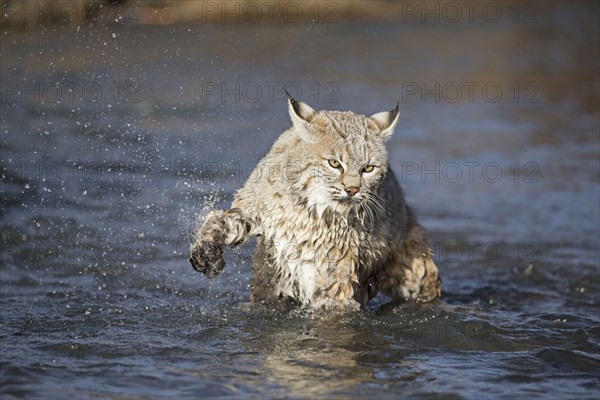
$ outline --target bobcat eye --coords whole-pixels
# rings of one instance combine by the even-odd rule
[[[362,172],[367,173],[369,173],[373,171],[375,167],[374,165],[368,165],[364,167],[363,166]]]
[[[329,160],[328,161],[329,165],[333,168],[337,169],[341,168],[341,164],[337,160],[331,159]]]

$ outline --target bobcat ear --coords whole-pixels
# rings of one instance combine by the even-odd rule
[[[379,135],[384,139],[389,139],[393,133],[398,121],[400,113],[399,110],[399,102],[394,110],[374,114],[369,118],[377,125],[380,130]]]
[[[312,118],[312,117],[316,112],[312,107],[307,104],[297,100],[292,97],[286,90],[285,92],[288,97],[288,107],[290,112],[290,116],[294,125],[298,127],[304,127]]]

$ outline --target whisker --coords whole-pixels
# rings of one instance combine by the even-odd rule
[[[375,222],[375,218],[376,212],[375,205],[379,206],[378,204],[374,203],[373,199],[367,194],[365,196],[365,201],[362,203],[361,208],[363,211],[363,218],[361,218],[361,223],[362,221],[363,226],[367,227],[366,221],[367,219],[371,228],[372,228]]]
[[[366,197],[367,201],[372,208],[382,214],[384,214],[385,210],[381,204],[378,200],[382,200],[378,195],[376,198],[376,195],[369,193]]]

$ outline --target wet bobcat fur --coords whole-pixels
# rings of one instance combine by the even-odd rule
[[[223,246],[241,244],[251,236],[258,236],[251,285],[252,301],[269,302],[285,297],[307,307],[361,308],[380,291],[394,299],[429,301],[441,296],[441,284],[436,266],[433,261],[426,234],[405,202],[402,190],[394,174],[388,167],[388,156],[385,143],[391,136],[399,118],[398,106],[393,111],[377,113],[369,117],[351,112],[319,111],[289,97],[288,102],[292,126],[281,135],[236,195],[230,210],[214,210],[209,213],[198,231],[190,250],[190,260],[194,268],[212,278],[224,268]]]

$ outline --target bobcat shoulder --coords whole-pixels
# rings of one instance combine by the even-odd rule
[[[380,291],[395,299],[429,301],[441,296],[441,283],[428,243],[427,235],[405,202],[402,190],[395,176],[388,166],[388,156],[385,144],[392,134],[399,118],[398,106],[392,111],[378,113],[368,117],[350,112],[316,111],[307,104],[288,98],[292,126],[281,135],[236,195],[230,209],[211,211],[199,229],[190,251],[190,260],[194,268],[212,278],[224,268],[223,246],[241,244],[251,236],[258,236],[251,285],[251,296],[254,301],[269,302],[286,297],[306,307],[360,308]]]

